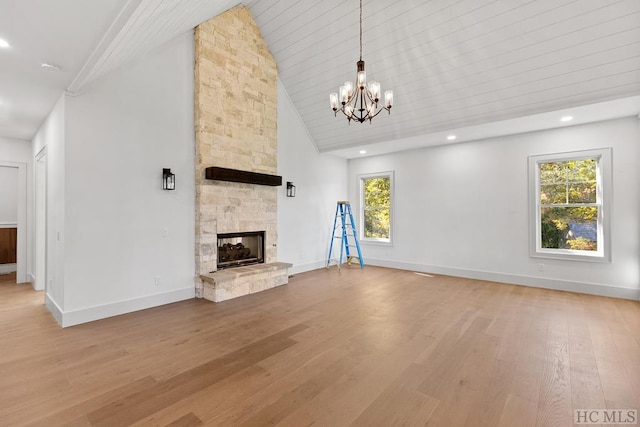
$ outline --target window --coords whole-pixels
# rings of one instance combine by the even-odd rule
[[[531,256],[592,261],[609,261],[609,219],[608,210],[610,194],[610,173],[611,156],[610,149],[603,149],[538,156],[529,157],[531,207]]]
[[[361,196],[360,201],[360,231],[361,241],[372,242],[391,243],[392,205],[393,172],[382,173],[360,176],[360,192]]]

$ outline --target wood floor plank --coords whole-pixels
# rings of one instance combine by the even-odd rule
[[[594,352],[588,325],[585,321],[585,313],[580,313],[582,314],[569,324],[569,344],[570,372],[572,400],[572,408],[577,409],[604,409],[607,407],[604,399],[604,395],[601,383],[600,374]]]
[[[367,427],[376,425],[395,426],[424,426],[431,416],[439,401],[422,393],[400,386],[394,386],[388,388],[373,402],[365,409],[351,425],[355,427]]]
[[[611,334],[609,328],[599,322],[589,321],[589,331],[595,357],[604,398],[606,403],[606,407],[610,409],[627,409],[637,407],[640,400],[640,396],[637,396],[634,390],[631,379],[616,346],[615,338]]]
[[[537,405],[539,398],[540,390],[540,386],[542,379],[547,341],[549,318],[544,309],[539,307],[535,307],[531,320],[525,334],[526,339],[519,343],[519,349],[516,364],[516,372],[514,376],[511,393],[520,398],[533,402]],[[535,295],[530,295],[529,298],[534,299]]]
[[[544,364],[540,386],[538,409],[537,426],[568,426],[573,422],[573,413],[571,405],[571,391],[570,364],[568,342],[568,327],[566,317],[554,312],[550,320],[550,328],[547,340]]]
[[[359,414],[366,410],[402,372],[404,367],[409,361],[415,359],[421,348],[432,338],[417,333],[403,346],[397,347],[393,353],[378,352],[369,348],[359,354],[365,358],[348,372],[308,402],[282,421],[279,425],[286,426],[293,426],[308,425],[312,423],[322,425],[347,425],[355,421]]]
[[[493,359],[490,365],[485,368],[477,365],[477,373],[476,377],[480,380],[478,387],[480,394],[474,406],[475,408],[467,420],[466,425],[470,427],[480,425],[494,426],[499,424],[510,394],[509,392],[511,388],[516,369],[514,363],[508,362],[498,359]]]
[[[248,345],[221,358],[210,361],[162,382],[148,390],[127,395],[120,399],[90,413],[86,415],[91,423],[96,426],[128,425],[160,410],[183,396],[192,394],[221,380],[286,348],[295,344],[287,335],[304,328],[304,325],[298,325]]]
[[[524,427],[531,427],[535,426],[537,407],[536,403],[530,401],[511,394],[509,394],[502,411],[498,425],[498,427],[511,427],[515,426]]]
[[[196,427],[204,424],[202,421],[192,413],[189,413],[185,415],[168,424],[167,423],[167,427]]]
[[[450,348],[444,348],[439,352],[428,366],[429,370],[429,374],[417,389],[423,393],[437,399],[441,398],[445,391],[454,385],[456,381],[456,374],[462,367],[467,357],[472,351],[475,345],[483,340],[483,333],[490,323],[490,320],[485,318],[476,318],[473,322],[461,337],[454,342]]]
[[[323,269],[293,276],[288,285],[218,304],[200,300],[190,300],[64,329],[60,328],[44,306],[44,295],[27,284],[15,284],[15,275],[0,275],[0,426],[195,426],[199,425],[364,426],[428,425],[433,426],[571,426],[573,410],[587,406],[614,409],[640,409],[640,302],[607,298],[368,266],[364,268]]]
[[[309,396],[316,396],[320,387],[312,383],[318,378],[320,382],[322,377],[327,374],[333,378],[338,374],[342,374],[360,362],[363,355],[359,352],[354,353],[346,349],[335,347],[317,357],[311,357],[304,366],[281,373],[277,379],[262,389],[249,394],[245,394],[243,399],[218,408],[201,409],[197,414],[208,423],[220,425],[237,425],[245,422],[258,413],[267,414],[281,409],[283,405],[282,397],[294,391],[298,391],[304,385],[317,391],[310,392]],[[291,402],[291,410],[295,410],[296,402]]]

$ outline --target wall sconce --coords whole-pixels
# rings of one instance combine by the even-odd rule
[[[171,172],[170,168],[163,168],[163,189],[166,190],[175,190],[175,174],[171,173]]]
[[[286,193],[287,197],[295,197],[296,193],[296,186],[291,182],[287,182],[286,185]]]

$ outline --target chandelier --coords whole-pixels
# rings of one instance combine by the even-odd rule
[[[345,82],[339,89],[339,93],[330,93],[330,105],[336,117],[339,110],[347,117],[350,125],[351,119],[362,123],[368,120],[369,122],[383,110],[390,112],[393,102],[393,93],[391,89],[384,92],[384,104],[379,103],[380,101],[381,87],[379,82],[372,81],[367,84],[366,79],[365,63],[362,58],[362,0],[360,0],[360,58],[357,62],[357,72],[355,84],[350,81]]]

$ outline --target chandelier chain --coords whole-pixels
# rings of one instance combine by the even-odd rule
[[[363,9],[362,4],[363,0],[360,0],[360,21],[359,19],[360,27],[360,60],[362,61],[363,42],[362,41],[362,20],[363,22],[362,14],[363,16],[362,9]]]

